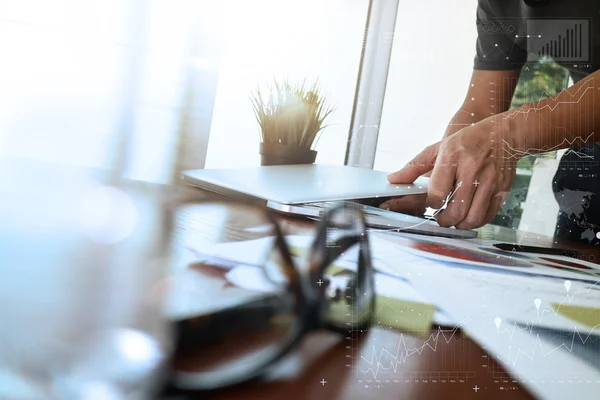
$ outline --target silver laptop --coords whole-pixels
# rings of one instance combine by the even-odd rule
[[[323,209],[335,202],[343,201],[373,199],[427,193],[428,178],[420,178],[412,184],[390,184],[387,180],[387,172],[349,166],[315,164],[304,165],[268,166],[228,169],[206,169],[185,171],[182,177],[184,182],[200,188],[230,197],[257,199],[264,201],[267,207],[281,213],[316,218],[322,214]],[[435,221],[384,210],[363,204],[367,225],[376,228],[451,237],[470,238],[476,237],[477,232],[440,227]]]
[[[389,197],[427,192],[427,178],[421,178],[413,184],[396,185],[388,183],[387,178],[388,173],[369,169],[337,165],[310,164],[304,165],[271,166],[229,169],[208,169],[187,171],[183,173],[184,182],[215,192],[226,195],[242,194],[269,201],[285,204],[298,204],[333,201],[362,199],[380,197]]]

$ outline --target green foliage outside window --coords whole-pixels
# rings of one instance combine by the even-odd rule
[[[539,101],[556,94],[563,90],[567,87],[568,79],[568,73],[566,69],[555,63],[546,59],[535,62],[528,62],[522,69],[519,79],[511,104],[511,108],[515,108],[532,102]]]

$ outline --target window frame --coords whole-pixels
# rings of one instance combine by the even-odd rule
[[[399,0],[369,0],[364,43],[362,50],[358,76],[346,150],[344,165],[373,169],[376,155],[377,144],[389,69],[399,4]]]

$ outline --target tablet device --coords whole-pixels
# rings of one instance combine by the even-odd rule
[[[367,205],[361,204],[361,207],[365,215],[365,221],[368,227],[372,229],[389,231],[421,234],[453,238],[469,239],[477,237],[477,231],[471,230],[462,230],[454,228],[441,227],[433,218],[418,217],[378,208]],[[327,208],[335,204],[337,202],[330,202],[313,203],[298,205],[290,205],[269,201],[267,207],[278,212],[290,215],[301,216],[316,219],[321,218]]]

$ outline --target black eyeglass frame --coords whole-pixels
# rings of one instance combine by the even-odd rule
[[[206,393],[259,379],[267,373],[269,369],[297,346],[304,336],[313,331],[323,329],[342,334],[355,330],[364,331],[371,326],[375,305],[374,272],[364,214],[358,204],[344,202],[327,209],[320,221],[315,238],[310,248],[308,274],[302,275],[293,259],[292,254],[282,232],[280,224],[271,211],[254,203],[209,196],[199,199],[196,194],[178,200],[174,210],[171,206],[171,217],[182,206],[210,204],[221,204],[231,206],[253,207],[264,216],[265,220],[273,227],[276,247],[279,251],[283,264],[281,268],[287,276],[289,288],[296,300],[298,322],[288,340],[272,358],[253,369],[252,373],[232,379],[221,385],[198,387],[184,387],[176,382],[179,372],[171,370],[164,385],[163,396],[197,393]],[[326,287],[321,287],[316,283],[324,279],[325,269],[348,249],[357,244],[359,245],[356,279],[356,286],[347,289],[354,290],[357,301],[368,302],[367,307],[360,308],[366,310],[359,318],[358,323],[346,323],[342,325],[329,322],[324,318],[328,303],[325,298]],[[347,212],[352,211],[359,220],[354,222],[359,224],[358,235],[351,237],[344,237],[329,247],[327,234],[331,222],[338,212]],[[194,373],[184,373],[190,376]]]

